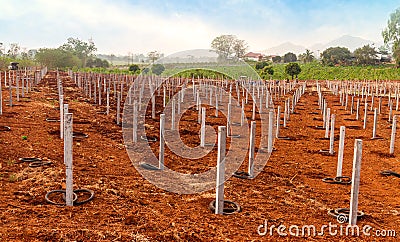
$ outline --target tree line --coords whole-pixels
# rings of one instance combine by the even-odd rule
[[[37,50],[31,50],[27,51],[26,48],[22,48],[18,43],[11,43],[6,52],[6,47],[0,42],[0,69],[5,69],[10,62],[19,62],[22,67],[27,66],[31,66],[39,64],[46,66],[52,69],[61,68],[59,69],[74,68],[82,69],[93,68],[100,70],[103,68],[109,68],[112,64],[114,56],[116,61],[118,58],[114,55],[96,55],[97,48],[92,40],[84,41],[77,38],[67,38],[67,42],[56,48],[41,48]],[[161,58],[165,55],[157,51],[152,51],[147,54],[147,57],[141,54],[142,55],[137,56],[141,58],[139,62],[142,63],[149,62],[153,64],[157,59]],[[130,72],[137,73],[141,71],[138,64],[133,64],[133,54],[130,54],[128,62],[132,60],[132,64],[128,66]],[[159,73],[162,68],[157,65],[154,69],[155,73]]]
[[[320,58],[320,62],[326,66],[368,66],[377,65],[391,60],[387,58],[391,49],[391,51],[396,63],[396,68],[400,67],[400,7],[391,14],[386,27],[382,32],[384,43],[377,51],[375,47],[368,44],[361,47],[352,52],[348,48],[339,46],[328,48],[321,53]],[[288,63],[285,67],[285,73],[293,78],[298,76],[301,72],[301,66],[296,62],[310,63],[315,62],[317,58],[315,57],[313,52],[307,49],[306,51],[298,56],[291,52],[289,52],[282,56],[272,56],[270,60],[260,60],[253,66],[264,80],[270,78],[274,75],[274,70],[270,61],[274,63]],[[215,38],[211,44],[211,48],[215,50],[220,59],[225,59],[234,58],[243,59],[248,48],[246,41],[238,39],[235,35],[222,35]]]
[[[68,68],[77,67],[81,68],[90,67],[100,67],[105,68],[109,67],[109,62],[96,57],[94,53],[98,50],[95,45],[92,41],[85,42],[77,38],[71,38],[73,37],[67,39],[67,42],[57,48],[43,48],[39,49],[35,55],[35,59],[37,62],[50,68]]]
[[[347,47],[332,47],[328,48],[321,53],[320,59],[323,64],[331,66],[338,65],[372,65],[379,64],[388,60],[383,58],[379,58],[378,54],[387,55],[389,54],[388,48],[384,46],[379,49],[379,51],[374,47],[368,44],[361,47],[352,52]],[[212,41],[211,46],[219,56],[220,59],[239,58],[243,58],[247,50],[248,46],[244,40],[239,40],[235,35],[222,35],[217,37]],[[317,59],[312,51],[306,48],[305,52],[297,56],[296,54],[289,52],[282,56],[271,56],[270,60],[274,63],[290,63],[299,61],[305,63],[309,63],[314,61]]]

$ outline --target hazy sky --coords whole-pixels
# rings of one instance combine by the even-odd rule
[[[223,34],[232,34],[247,41],[251,51],[263,50],[287,41],[306,46],[327,42],[346,34],[382,43],[381,32],[385,27],[390,14],[400,6],[400,2],[396,0],[266,0],[229,0],[225,1],[209,0],[198,1],[138,0],[0,0],[0,40],[7,48],[9,44],[15,42],[28,49],[44,47],[57,47],[64,43],[69,36],[85,40],[92,38],[98,48],[98,53],[114,54],[145,53],[155,50],[168,54],[183,50],[209,48],[214,37]]]

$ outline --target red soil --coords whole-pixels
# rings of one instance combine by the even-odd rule
[[[318,111],[318,95],[310,88],[314,83],[310,82],[305,94],[300,100],[286,127],[281,129],[281,136],[289,136],[293,140],[275,140],[275,149],[264,170],[255,179],[245,180],[232,177],[225,184],[225,198],[236,202],[242,206],[242,212],[226,216],[212,214],[208,208],[209,203],[215,198],[215,190],[192,195],[180,195],[161,190],[144,179],[134,168],[125,150],[121,127],[115,125],[115,107],[108,116],[96,112],[104,109],[92,104],[70,80],[67,76],[63,74],[65,98],[74,115],[74,131],[82,131],[90,136],[86,139],[73,142],[74,186],[94,190],[95,198],[87,204],[70,207],[50,205],[45,200],[45,195],[49,190],[60,189],[64,186],[65,172],[62,141],[59,137],[59,122],[45,122],[48,117],[58,117],[58,100],[54,72],[50,72],[37,87],[13,107],[4,106],[0,124],[10,126],[12,131],[0,133],[0,240],[6,241],[192,241],[299,240],[294,236],[281,237],[277,234],[260,236],[256,229],[267,220],[268,226],[291,225],[314,225],[319,233],[321,225],[340,224],[326,212],[334,208],[349,207],[351,186],[324,183],[321,179],[335,176],[337,156],[323,156],[317,151],[329,148],[329,140],[323,139],[325,130],[314,129],[318,125],[322,125],[322,114],[309,114]],[[387,122],[387,97],[383,102],[383,112],[379,119],[378,135],[385,139],[371,141],[373,112],[369,111],[367,130],[362,130],[362,121],[344,120],[355,117],[339,105],[339,97],[325,92],[328,104],[336,115],[336,137],[339,133],[338,126],[347,125],[343,170],[343,175],[351,176],[354,139],[359,138],[363,140],[363,150],[359,207],[366,215],[356,223],[361,227],[368,225],[373,227],[372,234],[379,229],[393,229],[400,234],[399,178],[379,175],[380,170],[400,171],[398,140],[394,156],[388,156],[391,124]],[[307,240],[317,239],[338,241],[377,240],[377,236],[331,236],[326,228],[324,236],[302,237]],[[204,162],[191,162],[189,172],[201,172],[216,164],[215,148]],[[165,163],[178,171],[187,171],[188,163],[167,150]],[[32,168],[17,160],[22,157],[39,157],[53,162],[51,166]],[[188,145],[197,146],[200,141],[197,136],[187,135],[182,138]],[[183,128],[190,133],[198,133],[200,126],[196,123]],[[7,104],[8,93],[3,84],[3,104]],[[195,111],[184,115],[185,120],[196,115]],[[214,127],[223,124],[223,120],[215,119]],[[251,118],[251,106],[245,112]],[[282,103],[275,99],[275,107]],[[156,154],[157,144],[152,145]],[[150,125],[156,126],[156,122],[150,121]],[[339,142],[335,141],[335,152]]]

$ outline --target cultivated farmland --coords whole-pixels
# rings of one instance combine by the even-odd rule
[[[380,173],[388,170],[400,173],[398,158],[400,150],[398,139],[391,142],[396,118],[399,113],[399,81],[263,81],[244,78],[233,80],[227,78],[211,79],[204,77],[180,78],[164,78],[149,76],[63,72],[29,69],[1,73],[2,112],[0,116],[0,200],[0,239],[7,241],[37,240],[44,241],[142,241],[297,240],[296,235],[280,236],[274,226],[285,225],[287,234],[291,225],[300,227],[314,225],[317,233],[304,238],[327,240],[377,240],[376,230],[399,231],[398,178],[396,173]],[[357,220],[358,227],[371,226],[370,235],[350,236],[330,235],[328,229],[320,236],[321,226],[332,224],[347,226],[346,220],[343,224],[327,212],[340,208],[350,208],[352,187],[354,145],[356,140],[362,140],[362,152],[358,198],[358,210],[365,214]],[[73,186],[77,199],[74,206],[54,205],[46,201],[46,193],[55,190],[69,190],[66,178],[64,140],[59,137],[75,132],[72,144]],[[240,211],[227,207],[224,215],[210,212],[210,203],[216,200],[217,165],[222,151],[227,151],[224,177],[228,178],[218,196],[231,201],[240,206]],[[341,179],[334,179],[338,173],[339,134],[341,125],[345,127]],[[73,132],[62,133],[64,116],[59,113],[65,107],[60,104],[68,104],[68,113],[72,113]],[[226,126],[226,146],[218,147],[221,136],[217,139],[220,126]],[[52,196],[52,201],[62,204],[75,197]],[[164,166],[186,176],[183,180],[173,172],[166,176]],[[20,158],[41,158],[34,165],[28,160]],[[76,189],[94,192],[93,200],[87,194]],[[195,175],[214,171],[200,179]],[[332,133],[331,114],[335,117]],[[160,117],[164,112],[166,118],[160,123]],[[160,133],[160,126],[166,130]]]

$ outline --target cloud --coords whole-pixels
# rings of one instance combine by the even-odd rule
[[[153,0],[149,1],[135,0],[68,0],[26,0],[0,0],[1,11],[0,16],[0,42],[10,43],[17,42],[29,48],[56,47],[64,43],[68,37],[76,37],[84,40],[93,39],[100,53],[126,54],[129,52],[145,54],[150,51],[157,50],[167,54],[188,49],[209,48],[213,38],[222,34],[233,34],[247,41],[251,50],[262,50],[287,41],[308,46],[320,42],[326,42],[345,34],[353,35],[374,40],[380,40],[380,34],[390,13],[396,8],[396,2],[387,0],[363,2],[359,0],[343,1],[267,0],[233,0],[225,1],[205,0],[201,1]]]
[[[107,53],[124,54],[128,51],[146,52],[154,50],[159,50],[165,52],[172,52],[179,51],[183,48],[208,48],[213,37],[218,35],[212,26],[207,26],[200,18],[183,13],[164,15],[159,15],[139,5],[132,5],[122,2],[114,2],[102,0],[98,1],[91,0],[81,1],[76,0],[66,1],[38,0],[23,8],[20,1],[15,4],[5,4],[6,10],[2,15],[2,21],[12,18],[18,23],[28,15],[35,19],[36,28],[26,29],[24,24],[19,30],[41,41],[45,45],[56,42],[65,42],[68,37],[77,37],[86,40],[92,36],[100,52]],[[16,35],[17,31],[10,29],[12,35]],[[20,12],[16,11],[20,8],[25,10]]]

